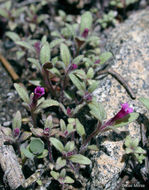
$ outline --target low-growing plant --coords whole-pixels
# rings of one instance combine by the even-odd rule
[[[39,43],[38,54],[28,58],[28,61],[32,63],[39,72],[41,77],[39,80],[29,81],[36,86],[30,95],[25,87],[15,82],[14,87],[23,101],[23,104],[26,108],[30,116],[23,126],[21,121],[23,120],[19,111],[16,114],[13,121],[13,129],[12,133],[19,148],[19,152],[22,159],[23,163],[28,159],[34,160],[47,158],[53,167],[47,166],[50,172],[51,178],[56,180],[62,185],[63,189],[69,184],[73,183],[78,178],[80,169],[87,165],[91,165],[90,156],[88,150],[98,150],[97,144],[92,144],[92,139],[104,132],[112,129],[114,130],[137,119],[139,113],[132,113],[133,109],[126,103],[122,104],[121,110],[110,119],[106,121],[106,113],[102,104],[94,97],[93,93],[99,84],[97,78],[101,65],[108,61],[112,55],[110,52],[101,53],[99,47],[99,39],[92,27],[93,18],[91,12],[85,12],[81,17],[81,24],[66,24],[65,28],[66,28],[65,32],[57,32],[56,39],[55,39],[49,43],[45,35]]]
[[[110,5],[111,5],[115,7],[120,9],[128,7],[128,6],[137,2],[139,2],[139,0],[112,0],[110,1]]]
[[[109,13],[105,14],[104,14],[102,18],[97,20],[97,24],[98,22],[104,30],[106,28],[110,25],[115,25],[117,22],[115,18],[117,15],[118,14],[114,11],[110,11]]]

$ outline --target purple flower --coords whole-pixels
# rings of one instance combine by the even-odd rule
[[[68,106],[67,108],[67,115],[70,116],[71,114],[71,110]]]
[[[38,87],[35,88],[34,93],[33,101],[37,101],[39,98],[45,94],[45,91],[43,87],[38,86]]]
[[[49,128],[45,128],[43,132],[43,133],[45,136],[49,136],[49,133],[50,129]]]
[[[92,95],[88,92],[86,92],[84,96],[84,99],[88,102],[92,101]]]
[[[15,137],[19,136],[20,132],[20,129],[19,128],[15,128],[13,131],[13,133]]]
[[[121,104],[122,107],[120,111],[112,118],[108,121],[102,126],[101,126],[100,130],[102,130],[106,128],[107,126],[111,126],[115,124],[116,121],[123,118],[128,115],[128,114],[133,112],[133,108],[129,107],[129,104],[127,103],[123,103],[125,104]]]
[[[67,137],[68,133],[69,134],[67,130],[64,132],[64,136]]]
[[[130,113],[134,112],[133,111],[133,108],[129,107],[129,104],[127,103],[125,103],[121,105],[123,107],[121,109],[113,118],[114,121],[120,119],[124,117]]]
[[[72,64],[71,66],[71,70],[74,70],[78,68],[79,67],[75,64]]]
[[[83,38],[87,38],[89,31],[88,27],[87,29],[86,27],[81,35]]]
[[[34,45],[35,51],[36,49],[37,54],[40,54],[40,42],[35,42]]]
[[[99,59],[95,61],[94,64],[99,64],[100,63],[100,59]]]

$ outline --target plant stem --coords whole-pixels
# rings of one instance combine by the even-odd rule
[[[64,103],[63,102],[64,96],[64,91],[66,87],[67,73],[66,71],[64,78],[62,88],[60,95],[60,102]]]
[[[49,155],[49,159],[53,164],[53,158],[52,153],[51,144],[48,138],[48,149]]]
[[[50,91],[53,97],[54,95],[55,97],[55,89],[54,89],[52,84],[50,80],[49,79],[49,72],[43,69],[42,72],[43,77],[45,82],[45,84]]]
[[[35,115],[33,110],[31,110],[31,116],[33,123],[34,128],[36,128],[37,124],[36,119],[36,113]]]
[[[83,152],[85,151],[83,150],[85,150],[87,145],[91,140],[91,139],[97,135],[99,133],[102,126],[101,127],[101,122],[98,122],[96,129],[88,136],[86,140],[85,140],[80,148],[80,153]]]

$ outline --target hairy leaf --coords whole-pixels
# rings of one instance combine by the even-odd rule
[[[15,88],[22,100],[28,104],[29,104],[30,100],[27,92],[25,88],[19,84],[15,83],[14,82],[14,86]]]
[[[55,148],[61,152],[63,152],[64,151],[64,147],[62,143],[60,143],[62,142],[57,139],[52,137],[51,136],[50,141]]]
[[[82,164],[87,165],[91,164],[91,160],[84,156],[80,154],[75,154],[77,155],[74,155],[69,158],[72,162]]]

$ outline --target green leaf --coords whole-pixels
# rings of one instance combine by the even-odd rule
[[[45,128],[53,128],[52,116],[50,115],[49,115],[46,120],[45,123]]]
[[[74,183],[74,181],[71,177],[67,176],[66,175],[64,182],[64,183],[68,183],[69,184]]]
[[[38,155],[42,153],[43,153],[44,149],[44,142],[39,138],[33,138],[30,143],[29,146],[30,151],[34,154],[38,154]]]
[[[28,104],[30,103],[30,99],[27,92],[25,88],[20,85],[21,84],[14,83],[14,86],[19,95],[22,100]]]
[[[86,27],[87,28],[90,30],[91,29],[93,20],[92,15],[89,11],[85,12],[81,17],[80,30],[81,35]]]
[[[31,153],[28,149],[22,148],[21,149],[21,154],[22,152],[25,156],[26,157],[32,159],[34,158],[34,154]]]
[[[64,148],[63,144],[57,139],[52,137],[51,136],[50,141],[55,148],[61,152],[65,151],[64,150]]]
[[[11,31],[15,30],[16,26],[17,28],[17,23],[10,20],[8,23],[8,25]]]
[[[78,89],[79,90],[85,91],[86,88],[85,83],[86,82],[81,82],[74,74],[70,73],[69,76],[72,82]]]
[[[89,68],[89,69],[87,73],[87,77],[88,79],[92,79],[94,76],[94,72],[93,68]]]
[[[78,56],[73,59],[73,63],[76,64],[78,64],[83,60],[84,56],[85,55],[80,55]]]
[[[91,80],[87,82],[90,82],[90,85],[88,89],[88,92],[92,93],[95,89],[96,90],[99,85],[99,81],[93,80]]]
[[[39,59],[30,58],[26,59],[33,64],[36,68],[37,69],[40,71],[41,71],[41,66],[38,60]]]
[[[11,39],[11,40],[15,42],[15,41],[19,41],[20,39],[19,35],[17,33],[13,32],[6,32],[5,35]]]
[[[63,168],[60,173],[60,177],[59,175],[60,178],[65,178],[66,174],[66,169]]]
[[[20,135],[19,141],[22,142],[26,140],[32,136],[32,133],[27,131],[24,131],[21,136]]]
[[[57,170],[58,170],[65,166],[66,166],[66,160],[60,157],[59,157],[56,162],[56,167],[55,165],[56,169]]]
[[[89,150],[98,151],[100,150],[98,148],[97,145],[90,145],[87,147]]]
[[[29,80],[28,82],[31,84],[35,86],[41,86],[41,81],[39,80]]]
[[[46,149],[44,149],[42,153],[43,154],[38,155],[37,158],[42,159],[40,158],[44,158],[48,156],[48,150]]]
[[[64,63],[66,67],[70,64],[71,57],[70,52],[67,46],[63,43],[60,45],[60,50],[61,58]]]
[[[65,151],[68,152],[72,151],[76,148],[75,147],[74,141],[70,141],[66,143],[68,144],[65,145]]]
[[[140,100],[138,101],[141,101],[149,111],[149,98],[146,98],[142,97],[138,99]]]
[[[47,41],[47,37],[48,36],[44,35],[41,40],[42,47]]]
[[[106,118],[106,114],[104,108],[102,104],[98,102],[97,101],[94,97],[93,100],[87,105],[89,106],[91,115],[92,115],[97,119],[100,121],[102,121]]]
[[[77,105],[73,111],[73,115],[77,114],[86,104],[86,102],[82,102],[84,103]]]
[[[42,21],[47,19],[48,17],[49,19],[49,15],[43,14],[41,16],[40,14],[37,18],[37,22],[39,25]]]
[[[52,177],[56,180],[59,178],[59,173],[54,171],[51,171],[50,173]]]
[[[63,132],[66,130],[66,125],[63,119],[60,119],[60,127]]]
[[[17,60],[21,59],[25,54],[25,52],[23,51],[17,51],[16,54]]]
[[[36,111],[37,114],[39,111],[39,110],[47,108],[53,106],[59,106],[59,102],[55,101],[57,100],[48,99],[46,100],[41,103]]]
[[[42,47],[40,51],[40,61],[42,64],[43,65],[48,62],[50,61],[51,55],[50,46],[48,42],[45,42]]]
[[[135,153],[141,154],[145,154],[147,152],[145,150],[140,147],[138,147],[135,149]]]
[[[109,60],[112,56],[112,53],[108,52],[105,52],[103,53],[99,56],[100,64],[102,64]]]
[[[21,128],[22,120],[21,114],[20,111],[17,111],[14,117],[12,124],[13,129],[18,128],[20,129]]]
[[[39,128],[35,128],[31,127],[30,129],[34,136],[41,137],[43,137],[43,129]]]
[[[144,154],[138,155],[140,154],[135,154],[137,160],[141,165],[144,159],[145,161],[146,156],[142,155]]]
[[[5,4],[5,8],[8,10],[10,10],[10,9],[12,5],[12,1],[10,0],[11,1],[7,1]]]
[[[75,154],[77,155],[74,155],[69,158],[72,162],[82,164],[87,165],[91,164],[91,160],[84,156],[80,154]]]
[[[0,16],[4,17],[4,18],[8,19],[9,17],[8,10],[7,12],[4,8],[0,8]]]
[[[138,116],[139,118],[139,113],[131,113],[129,114],[125,117],[116,121],[114,125],[114,127],[121,127],[125,125],[128,125],[129,123],[134,121],[137,120]]]
[[[35,50],[32,45],[27,42],[23,41],[15,41],[16,44],[25,48],[33,52],[35,52]]]
[[[126,135],[125,142],[125,146],[129,147],[131,145],[131,141],[132,141],[131,137],[128,135],[127,137]]]
[[[65,23],[67,29],[71,35],[69,35],[74,37],[75,36],[75,32],[74,28],[72,24]]]
[[[81,79],[86,79],[87,78],[86,75],[85,71],[82,69],[78,69],[72,72],[72,73],[76,75]]]
[[[65,39],[57,39],[53,40],[50,44],[50,47],[51,49],[55,47],[65,41],[63,40]]]
[[[85,131],[84,127],[77,118],[76,121],[76,129],[78,134],[82,137],[85,135]]]
[[[74,131],[74,129],[73,124],[69,124],[68,123],[67,128],[68,133],[70,133]]]

